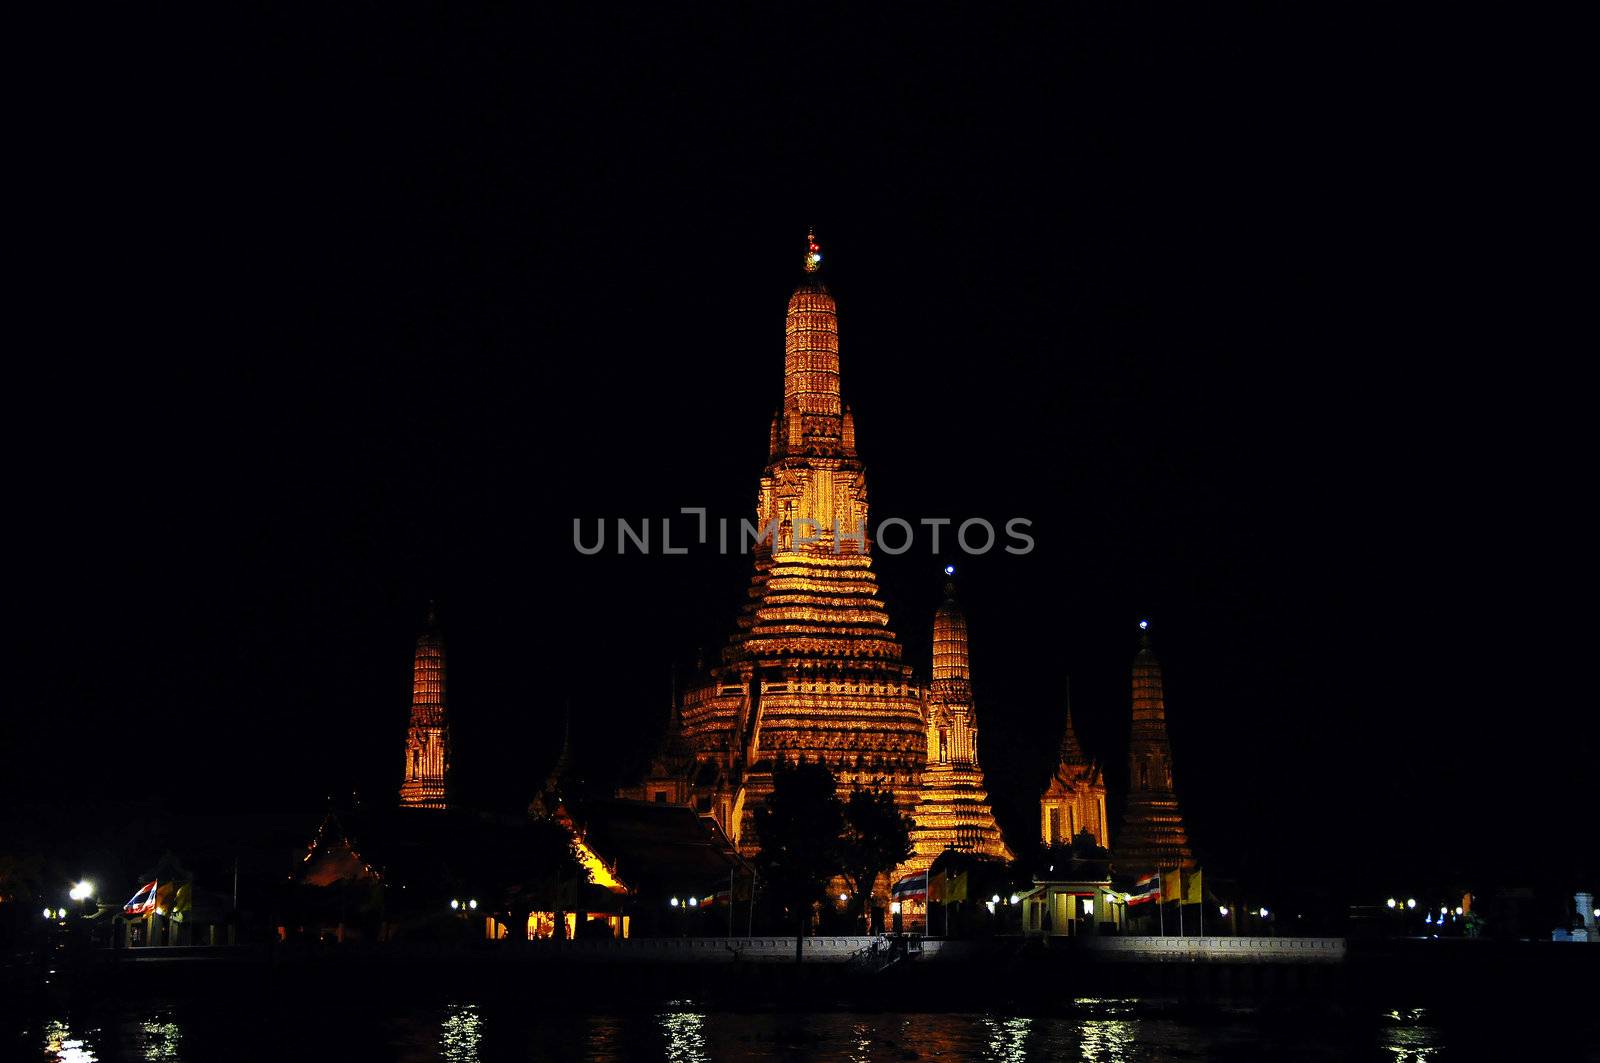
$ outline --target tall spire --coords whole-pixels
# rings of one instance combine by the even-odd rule
[[[962,684],[970,683],[970,666],[967,621],[956,599],[955,565],[946,565],[944,571],[946,577],[944,602],[936,612],[933,629],[933,652],[932,677],[935,682],[947,681]]]
[[[1069,681],[1067,697],[1065,725],[1060,745],[1060,763],[1064,765],[1077,766],[1088,766],[1090,762],[1080,745],[1073,726],[1070,686]]]
[[[813,233],[808,235],[804,277],[790,297],[786,314],[784,400],[777,432],[777,453],[793,455],[837,454],[843,450],[843,435],[837,306],[820,278],[821,251]]]
[[[1152,650],[1148,621],[1140,621],[1140,647],[1132,668],[1132,720],[1130,745],[1128,802],[1116,850],[1118,868],[1125,871],[1196,866],[1190,850],[1173,784],[1171,749],[1166,724],[1162,669]]]
[[[1008,860],[1011,856],[993,816],[978,755],[978,730],[971,689],[966,618],[955,600],[954,565],[945,566],[946,600],[935,613],[933,626],[932,679],[925,692],[927,747],[927,763],[922,775],[920,799],[912,814],[916,824],[912,836],[917,866],[926,866],[948,847],[971,849]]]
[[[448,780],[450,752],[445,653],[435,605],[430,601],[425,628],[416,640],[413,663],[413,691],[405,753],[405,771],[400,793],[401,807],[424,808],[444,808],[448,806]]]
[[[908,812],[917,798],[927,747],[922,690],[892,628],[872,568],[867,480],[842,408],[837,307],[820,274],[820,242],[812,230],[805,245],[804,270],[789,296],[785,319],[783,397],[770,428],[754,514],[759,537],[751,549],[753,570],[747,598],[719,660],[680,699],[682,742],[696,760],[692,782],[697,807],[712,813],[743,850],[753,853],[756,839],[744,830],[772,791],[774,765],[780,758],[825,763],[833,773],[844,796],[856,785],[889,789]],[[644,793],[656,800],[664,790],[647,778]]]

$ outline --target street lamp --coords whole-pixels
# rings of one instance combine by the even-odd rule
[[[1268,908],[1264,907],[1261,907],[1258,913],[1259,917],[1263,919],[1267,918],[1270,914]]]
[[[680,903],[679,899],[676,897],[672,897],[670,900],[670,906],[674,908],[679,907]]]
[[[73,885],[69,893],[70,900],[79,901],[87,900],[94,895],[94,888],[93,883],[88,880],[83,880]]]
[[[468,908],[475,911],[478,907],[478,901],[475,899],[470,899],[468,903]]]
[[[1415,909],[1417,903],[1414,898],[1408,898],[1406,902],[1406,907],[1409,909]]]
[[[1228,906],[1224,905],[1218,907],[1219,916],[1223,918],[1228,917],[1230,910]]]
[[[1393,897],[1389,897],[1386,902],[1386,906],[1390,909],[1396,909],[1398,905],[1397,900]]]

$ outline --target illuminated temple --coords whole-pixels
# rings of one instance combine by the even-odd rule
[[[746,853],[758,848],[750,822],[755,807],[771,793],[773,767],[779,760],[823,762],[833,771],[843,794],[856,784],[888,789],[908,813],[917,802],[927,746],[921,692],[894,633],[872,568],[866,480],[857,454],[852,413],[841,401],[838,321],[835,302],[820,277],[821,252],[811,237],[804,260],[805,272],[786,307],[783,403],[772,418],[756,510],[760,536],[754,547],[754,573],[734,631],[710,672],[685,694],[658,763],[651,767],[659,789],[688,760],[687,791],[698,809],[713,816]]]
[[[1173,785],[1171,748],[1167,733],[1162,672],[1151,646],[1147,623],[1141,622],[1141,646],[1132,669],[1132,718],[1127,805],[1115,852],[1117,868],[1123,872],[1196,867],[1188,842]]]
[[[933,629],[932,677],[925,694],[927,758],[922,778],[921,796],[913,814],[916,825],[913,836],[915,866],[927,866],[948,848],[969,851],[1005,860],[1013,859],[991,812],[977,749],[977,727],[973,703],[967,621],[955,598],[953,578],[946,583],[946,599],[935,614]]]
[[[1077,739],[1069,702],[1057,765],[1041,798],[1041,842],[1045,845],[1069,844],[1081,832],[1089,833],[1098,847],[1110,847],[1106,814],[1106,789],[1101,767],[1085,754]]]
[[[448,782],[450,743],[446,691],[445,653],[436,614],[430,605],[426,629],[417,637],[413,663],[413,693],[405,749],[405,770],[400,792],[400,807],[440,809],[448,807]]]

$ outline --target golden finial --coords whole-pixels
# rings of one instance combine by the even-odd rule
[[[822,257],[821,251],[815,236],[814,228],[809,228],[807,237],[808,249],[804,260],[806,272],[813,273],[819,270]]]

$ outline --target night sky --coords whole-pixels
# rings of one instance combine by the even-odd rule
[[[664,517],[696,504],[734,520],[750,514],[781,383],[783,310],[813,224],[840,312],[844,396],[854,409],[876,517],[1031,518],[1034,554],[879,556],[880,583],[910,660],[925,670],[944,561],[960,565],[989,789],[1013,846],[1031,838],[1070,688],[1081,737],[1121,794],[1137,619],[1148,616],[1165,671],[1177,783],[1195,845],[1209,865],[1269,882],[1349,883],[1355,897],[1398,881],[1558,881],[1595,865],[1588,781],[1596,755],[1581,612],[1574,403],[1537,301],[1558,299],[1501,208],[1530,187],[1474,138],[1497,118],[1359,28],[1266,10],[962,16],[933,5],[827,21],[797,6],[787,27],[682,12],[436,26],[380,8],[306,24],[285,13],[160,26],[128,11],[80,35],[31,109],[8,386],[12,618],[1,782],[8,836],[57,851],[153,810],[317,811],[332,794],[390,801],[399,782],[412,642],[432,597],[447,635],[457,791],[482,808],[522,808],[553,761],[567,704],[582,776],[600,793],[646,756],[678,673],[726,639],[749,575],[746,557],[577,555],[572,519]]]

